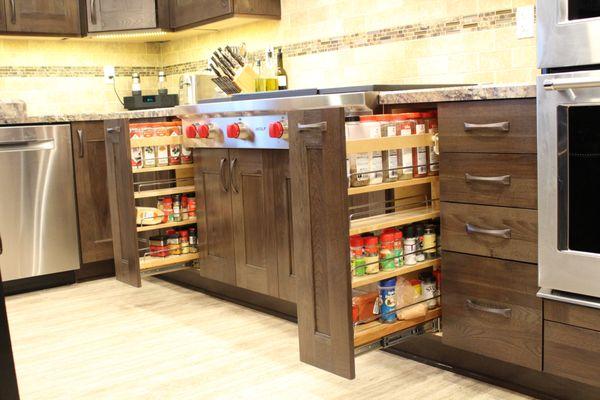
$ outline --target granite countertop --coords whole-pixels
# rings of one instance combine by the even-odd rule
[[[53,123],[59,123],[79,121],[95,121],[115,119],[157,118],[175,116],[175,108],[162,108],[146,110],[130,111],[121,111],[102,113],[61,114],[38,116],[32,116],[21,118],[13,116],[5,115],[0,107],[0,125],[34,124]]]
[[[460,101],[487,100],[512,99],[523,98],[536,98],[536,85],[531,83],[515,83],[513,84],[494,84],[444,88],[427,89],[400,91],[384,92],[380,93],[379,104],[397,104],[430,103]]]

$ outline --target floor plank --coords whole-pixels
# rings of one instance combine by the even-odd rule
[[[155,278],[147,278],[142,289],[132,288],[113,279],[107,279],[10,297],[7,301],[17,371],[22,399],[297,399],[372,400],[396,398],[418,399],[522,399],[526,397],[467,378],[382,352],[372,352],[357,358],[357,379],[349,381],[298,362],[297,325],[284,320],[182,288]]]

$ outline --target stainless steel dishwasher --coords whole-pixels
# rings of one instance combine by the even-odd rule
[[[0,128],[0,230],[3,252],[0,256],[0,266],[3,278],[7,281],[79,269],[80,267],[73,166],[70,125],[48,125],[46,126],[21,126]]]

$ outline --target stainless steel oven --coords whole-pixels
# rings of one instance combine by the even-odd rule
[[[543,0],[537,2],[538,26],[538,63],[540,68],[550,68],[593,65],[600,64],[600,13],[600,0]]]
[[[600,308],[600,70],[572,72],[538,77],[538,130],[539,260],[539,283],[542,288],[539,296]]]

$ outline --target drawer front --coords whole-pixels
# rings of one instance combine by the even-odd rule
[[[544,319],[565,324],[572,325],[578,327],[600,331],[600,309],[585,307],[556,301],[544,300]]]
[[[549,321],[545,321],[544,328],[544,372],[560,376],[600,388],[600,331],[580,328]]]
[[[479,101],[446,103],[440,104],[438,111],[440,138],[440,151],[445,152],[523,153],[536,153],[536,104],[535,99],[518,99],[514,100]]]
[[[537,211],[532,210],[441,202],[441,211],[442,248],[446,250],[510,260],[537,263]]]
[[[488,154],[466,153],[443,153],[440,158],[440,195],[442,201],[461,202],[466,203],[534,209],[537,209],[537,162],[535,154]]]
[[[448,252],[444,252],[442,257],[444,266],[442,290],[443,328],[443,340],[444,344],[482,355],[541,371],[542,333],[542,301],[536,297],[537,289],[537,267],[534,265]]]

